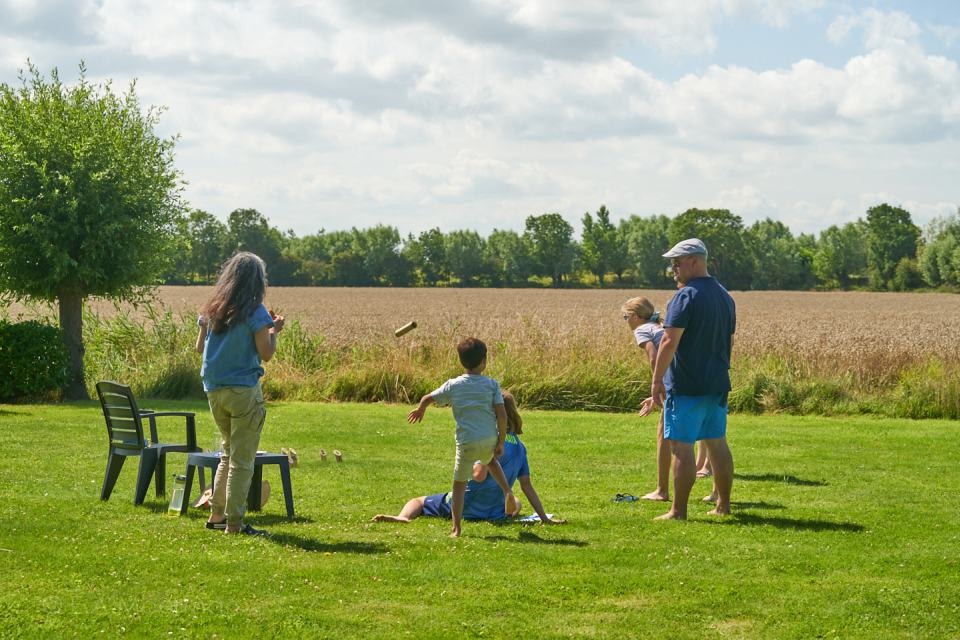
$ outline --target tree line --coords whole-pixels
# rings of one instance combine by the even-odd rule
[[[527,216],[523,232],[494,229],[486,238],[473,230],[442,231],[436,227],[404,237],[395,226],[384,225],[316,233],[299,237],[292,231],[280,232],[256,209],[235,209],[224,224],[211,213],[194,208],[183,215],[175,227],[176,258],[163,279],[167,284],[208,284],[214,281],[220,264],[237,250],[254,251],[268,262],[271,284],[309,286],[475,286],[487,287],[568,286],[667,288],[673,285],[661,255],[677,240],[699,236],[708,245],[710,269],[729,289],[748,290],[868,289],[902,291],[926,287],[960,287],[960,213],[936,220],[923,232],[904,208],[883,204],[867,209],[865,217],[842,225],[832,225],[818,234],[793,234],[785,224],[768,218],[746,226],[740,217],[725,209],[689,209],[678,215],[631,216],[614,223],[606,206],[583,214],[580,238],[575,237],[573,226],[558,212]]]

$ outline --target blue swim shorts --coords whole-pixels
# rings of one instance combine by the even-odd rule
[[[451,518],[452,511],[448,497],[449,493],[439,493],[426,496],[423,506],[423,516],[434,517]]]
[[[726,426],[728,409],[725,394],[698,396],[690,396],[667,394],[664,406],[664,439],[677,441],[691,444],[699,440],[724,438],[726,434]]]

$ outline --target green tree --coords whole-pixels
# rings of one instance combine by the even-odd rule
[[[445,237],[439,228],[433,228],[422,232],[415,238],[410,237],[405,246],[404,251],[408,259],[419,272],[425,284],[429,286],[435,286],[441,280],[446,278],[449,271],[447,263],[447,249]]]
[[[811,287],[814,281],[810,253],[804,250],[798,239],[794,238],[788,227],[781,222],[768,219],[756,222],[747,229],[746,238],[754,259],[754,274],[751,287],[755,289],[768,290],[786,290],[805,289]]]
[[[446,252],[446,261],[451,275],[458,279],[462,285],[468,286],[474,284],[477,278],[484,270],[484,241],[476,231],[457,230],[448,233],[445,238]]]
[[[554,287],[558,287],[562,284],[564,276],[571,273],[576,250],[573,241],[573,227],[558,213],[549,213],[538,216],[530,216],[526,219],[524,236],[531,248],[531,256],[540,274],[550,276]]]
[[[489,271],[491,284],[498,286],[516,286],[525,284],[532,273],[532,268],[528,245],[518,233],[510,230],[500,230],[494,229],[485,243],[485,261]]]
[[[227,243],[227,227],[210,213],[198,209],[194,209],[189,212],[187,219],[190,242],[190,270],[202,282],[208,283],[212,282],[225,258],[224,249]]]
[[[64,87],[55,68],[47,81],[31,63],[20,75],[20,87],[0,85],[0,289],[16,299],[34,298],[57,302],[72,373],[65,392],[67,398],[87,398],[83,369],[82,308],[88,295],[130,300],[141,299],[169,266],[177,222],[181,216],[181,181],[174,167],[174,139],[160,139],[154,132],[161,110],[153,107],[142,110],[132,82],[126,94],[115,95],[109,82],[96,86],[87,81],[85,65],[80,65],[78,82]]]
[[[668,262],[661,256],[670,248],[668,233],[670,220],[666,215],[657,215],[645,218],[634,215],[620,223],[618,228],[619,234],[626,242],[628,260],[634,272],[638,286],[654,288],[670,288],[673,283],[672,279],[667,273]]]
[[[902,258],[915,258],[917,253],[920,230],[912,221],[908,211],[885,203],[868,209],[866,218],[867,242],[867,265],[871,286],[878,289],[885,289],[891,286],[894,273]]]
[[[401,238],[399,232],[395,227],[382,225],[378,225],[372,228],[361,230],[353,229],[355,251],[363,257],[363,267],[370,281],[377,284],[389,286],[408,286],[412,279],[412,271],[411,266],[401,252]]]
[[[315,286],[327,284],[329,280],[329,270],[331,258],[327,238],[323,229],[316,234],[311,234],[291,240],[287,250],[299,263],[299,270],[295,277],[304,284]]]
[[[932,286],[938,286],[945,285],[953,287],[960,287],[960,207],[955,215],[933,220],[927,227],[925,235],[927,240],[921,249],[919,261],[919,267],[925,281]]]
[[[866,225],[861,219],[840,227],[833,225],[822,231],[816,245],[812,263],[814,274],[820,286],[827,288],[847,288],[866,272]]]
[[[707,245],[709,270],[721,282],[729,289],[750,289],[753,276],[753,259],[746,247],[744,228],[740,217],[725,209],[710,209],[704,210],[692,208],[672,219],[668,232],[670,245],[687,238],[695,237],[700,239]]]
[[[160,276],[159,281],[164,284],[171,284],[180,285],[192,283],[195,279],[190,263],[191,243],[188,220],[186,216],[180,215],[172,227],[170,241],[172,257],[167,267]]]
[[[228,217],[225,253],[226,258],[239,251],[248,251],[256,254],[265,262],[270,272],[279,260],[283,252],[284,246],[284,238],[282,233],[277,229],[271,226],[267,218],[261,213],[255,209],[247,208],[240,208],[231,212]]]
[[[616,228],[610,221],[610,214],[604,204],[596,212],[596,222],[589,212],[585,212],[582,222],[582,253],[581,257],[583,266],[597,277],[598,281],[602,287],[604,276],[616,266],[620,267],[618,279],[622,274],[627,262],[622,258],[626,253]]]

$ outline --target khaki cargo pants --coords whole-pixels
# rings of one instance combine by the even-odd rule
[[[260,384],[253,387],[229,387],[213,390],[207,394],[211,411],[221,435],[221,461],[216,474],[211,506],[213,513],[225,513],[228,526],[235,527],[242,523],[248,494],[254,470],[255,459],[266,414],[264,400]]]

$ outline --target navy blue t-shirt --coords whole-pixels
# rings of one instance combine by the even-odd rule
[[[695,396],[725,394],[731,390],[729,375],[731,338],[735,331],[736,323],[735,303],[728,292],[711,276],[692,279],[685,287],[678,290],[668,304],[664,324],[665,328],[684,328],[675,354],[664,377],[664,385],[668,393]]]

